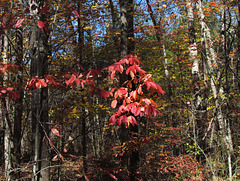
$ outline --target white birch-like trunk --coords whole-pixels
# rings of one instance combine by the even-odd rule
[[[8,105],[6,102],[6,100],[4,100],[3,103],[5,105],[1,105],[5,108],[2,109],[6,110],[4,112],[4,117],[3,115],[5,129],[4,136],[4,158],[5,170],[5,174],[6,180],[11,180],[10,172],[11,170],[11,141],[10,136],[11,138],[11,132],[10,130],[11,128],[8,121],[10,121],[7,117]],[[6,29],[4,32],[3,39],[3,53],[2,51],[3,57],[3,64],[7,64],[8,62],[8,46],[9,46],[8,42],[7,33],[8,33]],[[7,74],[5,73],[3,77],[3,85],[4,87],[4,83],[7,79]]]
[[[192,98],[193,100],[191,105],[192,111],[191,120],[193,127],[193,133],[194,139],[198,144],[201,148],[202,147],[203,143],[202,139],[204,130],[203,129],[202,131],[203,127],[199,128],[196,128],[196,125],[202,125],[200,114],[199,110],[201,109],[202,100],[200,91],[199,80],[199,65],[198,52],[197,48],[195,31],[193,7],[193,4],[191,0],[187,0],[186,6],[187,10],[188,31],[189,41],[189,57],[192,64],[192,69],[191,71],[192,75],[192,79],[193,93]],[[198,149],[196,144],[195,146],[197,150]],[[200,149],[204,149],[206,148],[202,148]]]

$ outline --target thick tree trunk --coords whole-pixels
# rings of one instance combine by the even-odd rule
[[[127,19],[127,0],[121,0],[119,1],[120,7],[120,17],[121,29],[121,33],[120,52],[120,57],[121,59],[126,57],[127,53],[127,47],[128,33],[127,28],[128,30]],[[120,138],[121,144],[122,144],[128,140],[129,136],[129,131],[122,123],[120,131]],[[124,82],[128,80],[128,76],[124,73],[122,74],[120,74],[120,87],[122,87]],[[121,159],[122,159],[122,163],[121,163],[123,167],[128,167],[129,159],[128,161],[128,157],[129,156],[123,155]]]
[[[203,91],[200,88],[200,81],[199,77],[200,73],[199,66],[198,52],[197,48],[195,32],[194,20],[194,16],[192,4],[193,4],[192,1],[188,0],[186,4],[187,10],[188,29],[189,41],[189,56],[192,63],[192,76],[193,96],[193,100],[191,105],[192,109],[192,115],[193,131],[194,139],[200,147],[202,150],[206,150],[207,147],[204,139],[204,134],[206,130],[205,128],[206,116],[204,116],[206,113],[206,109],[204,109],[205,107],[201,104],[203,104],[202,99],[202,95]],[[197,156],[199,161],[201,161],[205,160],[204,155],[200,154],[202,155]]]
[[[134,29],[134,5],[133,0],[128,0],[127,5],[127,46],[127,54],[135,54],[135,48]],[[139,154],[139,145],[135,143],[131,152],[129,162],[130,180],[133,181],[137,180],[136,176],[137,168],[138,170]],[[130,125],[130,135],[132,140],[134,137],[138,137],[138,125]],[[136,88],[136,87],[133,83],[132,85],[132,90],[135,90]],[[130,79],[132,78],[128,77],[129,80],[132,80]]]
[[[33,175],[32,180],[40,180],[45,181],[49,180],[49,161],[48,144],[46,140],[42,142],[44,136],[49,136],[44,134],[48,134],[48,124],[47,126],[48,118],[48,91],[47,87],[39,89],[33,89],[32,92],[31,102],[32,108],[32,133],[34,134],[33,139],[34,151],[33,149],[34,158]],[[30,13],[33,18],[31,32],[31,77],[33,78],[37,77],[42,78],[46,75],[48,66],[47,55],[48,57],[48,38],[47,34],[44,30],[39,28],[38,21],[46,22],[44,15],[39,14],[39,10],[43,8],[45,4],[44,0],[39,1],[35,0],[31,0],[30,3]]]

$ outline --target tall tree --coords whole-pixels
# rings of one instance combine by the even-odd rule
[[[17,51],[16,54],[16,63],[15,63],[19,68],[19,74],[16,76],[15,81],[16,89],[18,90],[19,94],[19,98],[15,100],[14,119],[14,125],[13,140],[14,150],[13,154],[15,155],[16,161],[16,167],[19,167],[20,165],[21,153],[21,147],[22,131],[21,133],[22,128],[23,104],[23,99],[24,93],[23,88],[21,85],[22,80],[23,76],[22,77],[23,67],[23,31],[21,27],[18,27],[16,30],[16,46],[15,50]],[[20,0],[16,3],[22,6],[21,7],[22,9],[23,4],[22,0]],[[17,173],[15,179],[19,179],[20,177],[20,173],[21,172]]]
[[[213,45],[211,34],[209,28],[206,23],[204,19],[205,19],[205,16],[203,12],[203,7],[202,2],[203,1],[199,0],[197,2],[197,8],[200,16],[200,20],[202,35],[202,43],[204,47],[207,67],[207,71],[210,78],[210,84],[215,102],[215,106],[216,122],[218,123],[220,131],[220,134],[222,134],[223,141],[226,147],[227,151],[228,158],[229,176],[230,181],[232,178],[231,154],[233,151],[232,139],[231,134],[231,130],[230,126],[229,121],[224,115],[222,108],[222,102],[224,101],[225,97],[224,95],[223,97],[224,91],[221,79],[222,79],[222,76],[218,67],[221,66],[217,63],[216,58],[216,54],[214,50]],[[214,130],[214,127],[210,128]]]
[[[9,105],[5,98],[3,98],[1,102],[2,102],[2,113],[4,129],[5,129],[4,134],[4,154],[5,178],[6,176],[7,180],[11,180],[11,173],[10,173],[12,165],[11,164],[11,144],[12,130],[11,121],[9,115]],[[9,58],[8,54],[9,48],[8,34],[8,30],[4,30],[3,38],[2,43],[2,54],[3,64],[8,64],[9,62]],[[3,82],[6,82],[1,86],[7,86],[6,83],[8,79],[8,76],[5,72],[2,78]]]
[[[206,117],[203,116],[206,111],[206,107],[204,111],[202,101],[204,100],[202,97],[203,94],[200,88],[200,77],[199,79],[200,73],[199,67],[198,48],[196,42],[195,27],[194,23],[193,2],[189,0],[188,0],[186,4],[187,12],[188,29],[189,43],[189,55],[192,65],[192,76],[193,96],[193,100],[191,105],[192,111],[192,117],[191,121],[193,125],[193,133],[194,139],[197,143],[196,145],[200,146],[201,149],[205,150],[206,148],[205,140],[204,140],[205,126]],[[199,156],[199,161],[201,161],[205,160],[204,156],[201,154],[200,158]]]
[[[31,91],[32,95],[31,99],[32,123],[32,130],[34,143],[33,152],[34,158],[33,173],[32,180],[40,180],[45,181],[49,180],[49,158],[47,138],[44,142],[43,140],[44,137],[48,138],[48,87],[43,87],[37,90],[36,88]],[[32,17],[31,38],[30,36],[31,46],[31,78],[43,78],[47,74],[48,66],[48,55],[49,51],[48,40],[48,35],[46,31],[47,21],[45,12],[40,10],[46,9],[47,3],[45,0],[31,0],[30,3],[30,13]]]

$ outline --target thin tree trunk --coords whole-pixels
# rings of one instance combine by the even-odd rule
[[[121,30],[121,37],[120,54],[120,58],[124,58],[127,54],[127,27],[128,29],[127,22],[127,1],[125,0],[121,0],[119,1],[120,5],[120,14]]]
[[[114,9],[113,1],[111,0],[109,0],[110,7],[112,20],[112,28],[114,32],[116,31],[117,17],[117,16]],[[113,37],[114,44],[116,48],[119,55],[118,56],[120,55],[119,47],[117,46],[119,46],[118,42],[118,38],[115,34]]]
[[[36,181],[39,180],[46,181],[50,179],[49,170],[49,158],[47,138],[43,143],[43,138],[44,136],[48,137],[48,128],[47,124],[48,120],[48,91],[47,87],[39,89],[33,89],[32,92],[31,102],[32,108],[32,133],[34,133],[34,145],[33,149],[34,156],[33,175],[32,180]],[[47,59],[48,53],[48,38],[47,34],[44,30],[39,28],[38,21],[46,22],[44,15],[39,14],[39,10],[43,8],[45,4],[44,0],[39,1],[35,0],[31,0],[30,3],[30,13],[33,18],[31,32],[31,79],[36,77],[43,78],[47,73],[48,63]],[[45,132],[47,135],[44,135]]]
[[[16,86],[15,86],[19,93],[19,97],[20,96],[15,102],[14,119],[14,134],[13,136],[14,154],[16,158],[16,167],[19,167],[20,163],[21,155],[21,145],[22,133],[21,135],[22,124],[23,104],[23,96],[24,94],[22,86],[21,88],[22,78],[22,74],[21,74],[23,70],[22,68],[23,50],[23,43],[22,32],[22,28],[17,28],[16,31],[16,48],[17,52],[16,65],[19,66],[19,74],[14,78],[16,78],[15,82]],[[20,171],[17,172],[19,173],[16,173],[15,179],[19,179],[21,174],[20,175]]]
[[[223,22],[222,26],[222,30],[223,48],[223,61],[225,61],[225,73],[226,81],[225,86],[226,103],[227,101],[226,108],[226,114],[224,122],[225,122],[226,136],[225,134],[226,138],[225,139],[227,143],[226,144],[227,148],[228,160],[229,180],[230,181],[232,181],[232,159],[233,147],[231,135],[231,129],[229,115],[229,90],[230,88],[228,78],[229,61],[229,57],[227,47],[227,39],[226,34],[227,36],[226,23],[226,12],[224,7],[223,6],[222,13],[222,22]],[[225,5],[225,0],[223,0],[223,5]]]
[[[3,98],[2,101],[2,106],[3,120],[3,124],[5,129],[4,134],[4,158],[5,174],[6,180],[11,180],[11,176],[10,172],[11,170],[11,135],[12,137],[11,129],[12,129],[10,120],[8,112],[8,105],[5,98]],[[8,60],[8,53],[9,47],[8,40],[7,35],[8,37],[8,31],[6,30],[4,30],[3,40],[2,43],[3,43],[2,48],[2,54],[3,64],[5,64],[9,63]],[[7,75],[5,72],[2,79],[3,81],[3,86],[5,86],[4,83],[5,82],[7,81]]]
[[[238,56],[237,61],[236,67],[237,73],[236,72],[238,78],[239,76],[240,78],[240,43],[238,43],[237,48],[238,46],[237,58]],[[238,42],[240,42],[240,0],[238,3],[238,13],[239,11],[238,18],[238,29],[237,33],[238,31],[237,36]],[[238,81],[238,88],[240,92],[240,81]]]
[[[168,97],[171,102],[173,101],[172,94],[171,78],[170,78],[168,69],[167,67],[168,61],[166,57],[166,53],[165,46],[161,37],[162,37],[161,31],[162,33],[161,26],[161,15],[159,12],[159,23],[157,20],[156,16],[155,16],[150,3],[149,0],[146,0],[147,6],[148,6],[148,10],[150,14],[151,19],[153,23],[156,34],[157,41],[159,42],[159,46],[163,47],[162,48],[162,50],[160,47],[160,56],[163,57],[164,57],[163,62],[164,70],[167,81],[168,87]]]
[[[84,37],[83,22],[80,21],[83,21],[81,17],[82,2],[80,1],[78,1],[78,8],[80,16],[80,18],[78,18],[78,30],[77,28],[78,34],[78,46],[77,46],[79,51],[78,52],[78,60],[79,64],[85,68],[88,66],[86,65],[84,65],[83,62],[83,55],[84,41]],[[82,136],[81,144],[82,148],[83,164],[84,175],[85,174],[87,173],[87,164],[86,160],[87,152],[86,132],[86,111],[84,107],[82,109],[82,113],[83,115],[81,119],[81,133],[80,133]],[[82,103],[84,104],[84,99],[82,99]]]

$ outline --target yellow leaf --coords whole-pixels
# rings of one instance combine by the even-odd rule
[[[92,29],[92,27],[90,26],[88,26],[86,27],[83,28],[87,30],[89,29]]]

